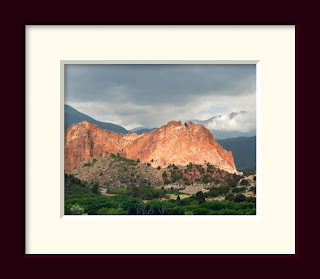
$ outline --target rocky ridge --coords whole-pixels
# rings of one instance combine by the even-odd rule
[[[99,155],[103,156],[110,153],[119,154],[120,156],[135,160],[139,159],[141,162],[150,163],[152,167],[165,167],[171,164],[185,166],[191,162],[195,164],[205,164],[209,163],[229,172],[233,173],[237,173],[232,153],[225,150],[216,142],[209,130],[202,125],[198,125],[191,122],[187,124],[181,124],[181,121],[170,121],[165,125],[151,132],[138,135],[136,133],[120,134],[110,131],[101,129],[96,125],[83,121],[83,122],[69,126],[65,132],[65,149],[64,160],[66,173],[70,172],[83,162],[87,162],[91,163],[93,159]]]

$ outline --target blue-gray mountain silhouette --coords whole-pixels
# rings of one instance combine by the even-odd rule
[[[64,105],[65,113],[65,130],[71,125],[85,121],[89,122],[89,123],[98,125],[101,129],[114,131],[114,132],[126,134],[129,132],[124,128],[118,125],[110,123],[98,121],[89,116],[82,113],[78,111],[72,107],[68,105]]]
[[[218,139],[216,140],[218,144],[228,151],[232,151],[236,168],[241,171],[242,170],[247,169],[254,170],[256,166],[256,136],[252,136],[254,137],[242,137],[223,139]]]

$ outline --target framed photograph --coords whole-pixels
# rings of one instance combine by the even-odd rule
[[[56,26],[27,25],[25,30],[26,46],[26,254],[207,254],[278,254],[295,255],[295,239],[295,25],[235,26],[231,25],[181,26]]]
[[[157,61],[157,65],[151,62],[140,64],[136,62],[130,64],[101,62],[94,64],[83,61],[69,62],[62,61],[62,76],[64,80],[64,150],[64,187],[61,192],[64,193],[64,215],[246,215],[256,215],[256,64],[217,64],[213,61]]]

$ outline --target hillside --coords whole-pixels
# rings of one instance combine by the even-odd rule
[[[98,121],[89,116],[84,114],[80,112],[68,105],[64,105],[65,115],[64,114],[65,120],[65,130],[71,125],[78,123],[81,123],[82,121],[86,121],[89,123],[98,125],[101,129],[106,130],[110,130],[119,133],[127,134],[128,132],[126,129],[118,125],[110,123]]]
[[[97,214],[101,215],[140,214],[207,215],[217,214],[221,215],[228,214],[255,214],[256,179],[253,175],[246,177],[224,171],[210,164],[204,165],[189,164],[185,166],[170,165],[165,168],[154,168],[149,164],[138,162],[113,154],[99,156],[90,163],[80,165],[69,174],[65,174],[65,208],[66,214]],[[75,213],[76,209],[81,213]]]
[[[190,163],[186,166],[178,166],[171,164],[165,167],[152,167],[150,163],[144,163],[116,155],[110,154],[96,156],[91,163],[87,163],[83,162],[70,172],[78,178],[89,183],[99,183],[99,185],[106,185],[111,187],[115,187],[135,185],[145,185],[155,187],[161,187],[165,185],[169,185],[175,187],[183,187],[195,184],[207,184],[208,187],[213,186],[224,185],[235,186],[240,179],[240,175],[230,173],[208,163],[205,165],[199,165]]]

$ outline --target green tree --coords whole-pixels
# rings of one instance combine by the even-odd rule
[[[92,192],[96,194],[100,193],[99,192],[99,184],[97,183],[95,183],[92,188]]]
[[[199,205],[200,204],[201,204],[205,202],[205,197],[202,191],[198,191],[195,196],[195,198]]]
[[[138,157],[137,162],[138,163],[140,163],[140,159]]]
[[[180,197],[178,193],[177,200],[180,200]]]
[[[234,195],[230,193],[225,196],[225,200],[233,201],[234,199]]]
[[[243,179],[240,183],[240,185],[248,185],[248,180]]]
[[[159,166],[156,168],[159,170],[162,168]]]
[[[248,197],[247,200],[247,202],[256,203],[256,198],[254,197]]]
[[[246,198],[243,194],[237,194],[234,199],[234,201],[238,203],[243,202],[247,199]]]

